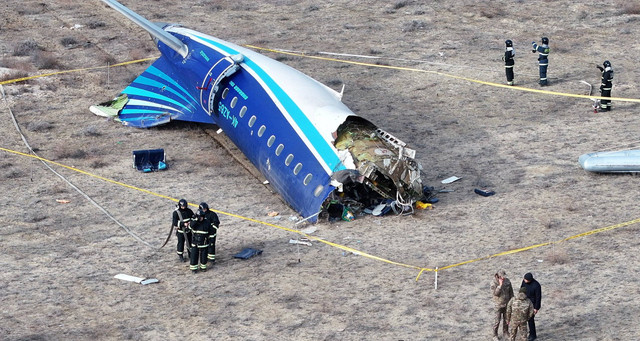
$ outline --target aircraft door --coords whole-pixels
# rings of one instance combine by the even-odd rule
[[[215,96],[219,93],[220,87],[220,83],[224,78],[228,77],[234,73],[240,68],[239,64],[243,61],[243,55],[234,55],[230,56],[227,56],[217,61],[211,68],[203,79],[201,84],[198,88],[200,91],[200,103],[203,109],[211,116],[211,112],[218,114],[215,108],[215,102],[218,101],[220,96]]]

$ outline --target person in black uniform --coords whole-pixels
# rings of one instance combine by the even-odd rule
[[[188,202],[184,199],[180,199],[176,208],[173,212],[172,219],[172,226],[176,229],[177,239],[178,239],[177,246],[177,253],[179,260],[183,262],[186,261],[183,254],[184,252],[184,245],[186,241],[188,246],[191,244],[191,234],[189,230],[189,225],[194,215],[192,210],[188,206]],[[187,239],[185,241],[185,234]]]
[[[610,63],[607,59],[603,64],[603,67],[597,66],[598,69],[602,72],[602,76],[600,90],[602,97],[611,97],[612,84],[613,78],[614,73]],[[600,107],[602,111],[609,111],[611,108],[611,100],[600,100]]]
[[[216,255],[215,246],[217,233],[220,222],[218,217],[216,213],[210,210],[208,205],[205,201],[199,204],[199,209],[203,211],[205,215],[205,219],[208,221],[212,228],[213,233],[209,235],[208,259],[211,263],[215,262]]]
[[[538,62],[539,60],[539,68],[540,80],[539,82],[540,86],[544,86],[548,85],[547,80],[548,56],[550,51],[549,45],[549,39],[546,37],[542,37],[541,42],[542,40],[542,45],[538,45],[534,42],[532,42],[532,53],[539,52]]]
[[[533,309],[534,315],[528,321],[529,332],[528,341],[534,341],[537,337],[535,323],[534,319],[539,310],[541,306],[541,285],[533,277],[532,273],[525,273],[521,286],[522,287],[526,288],[526,295],[531,301],[533,305],[534,311]]]
[[[209,246],[209,235],[213,233],[212,225],[205,218],[205,212],[199,209],[196,213],[196,219],[191,224],[191,229],[193,233],[190,258],[190,269],[193,273],[197,273],[198,269],[204,273],[207,269],[207,250]]]
[[[513,85],[514,73],[514,63],[515,51],[513,47],[513,44],[511,40],[506,40],[505,43],[506,46],[505,53],[502,59],[505,63],[505,69],[507,81],[507,85]]]

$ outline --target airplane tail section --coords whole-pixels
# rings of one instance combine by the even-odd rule
[[[202,109],[194,95],[180,84],[178,72],[173,72],[171,64],[162,56],[152,64],[113,100],[90,107],[91,112],[99,116],[112,117],[126,125],[141,128],[146,128],[167,123],[173,120],[191,121],[205,123],[213,123],[212,119]]]

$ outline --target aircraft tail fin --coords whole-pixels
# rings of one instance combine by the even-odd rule
[[[184,58],[188,55],[188,46],[174,36],[163,30],[162,28],[141,16],[118,2],[114,0],[101,0],[105,3],[122,14],[147,31],[155,38],[161,41],[178,53]]]

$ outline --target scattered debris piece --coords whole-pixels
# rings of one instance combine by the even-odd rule
[[[149,279],[123,274],[119,274],[113,277],[121,280],[133,282],[145,285],[159,282],[159,280],[154,278],[147,278]]]
[[[244,259],[248,259],[256,255],[259,255],[264,251],[252,248],[245,248],[240,252],[234,255],[234,258]]]
[[[382,216],[386,214],[390,211],[391,211],[391,204],[385,201],[379,204],[374,208],[373,209],[371,214],[375,216]]]
[[[273,211],[269,212],[267,215],[270,217],[274,217],[279,215],[279,212]]]
[[[306,234],[310,234],[314,233],[317,229],[318,228],[314,225],[312,225],[310,226],[300,230],[301,232]]]
[[[343,211],[342,216],[342,220],[347,221],[351,221],[355,220],[355,215],[351,209],[346,206],[345,205]]]
[[[70,200],[62,199],[56,199],[56,202],[65,204],[70,203]]]
[[[640,172],[640,150],[636,149],[637,150],[628,150],[610,151],[589,153],[581,155],[578,160],[584,170],[593,172],[606,173],[622,173],[626,172],[631,173],[635,173]]]
[[[485,197],[491,196],[495,194],[495,192],[490,190],[477,189],[477,187],[474,191],[475,193]]]
[[[452,176],[448,178],[441,181],[442,184],[448,184],[456,181],[462,179],[456,176]]]
[[[297,244],[311,246],[313,245],[308,241],[294,239],[290,239],[289,243],[292,244]]]
[[[162,170],[166,169],[166,155],[163,149],[154,149],[150,150],[137,150],[132,152],[133,156],[133,167],[137,169],[138,171],[147,172]]]
[[[432,209],[433,207],[434,206],[430,203],[425,203],[421,201],[417,201],[416,204],[416,208],[419,209]]]

